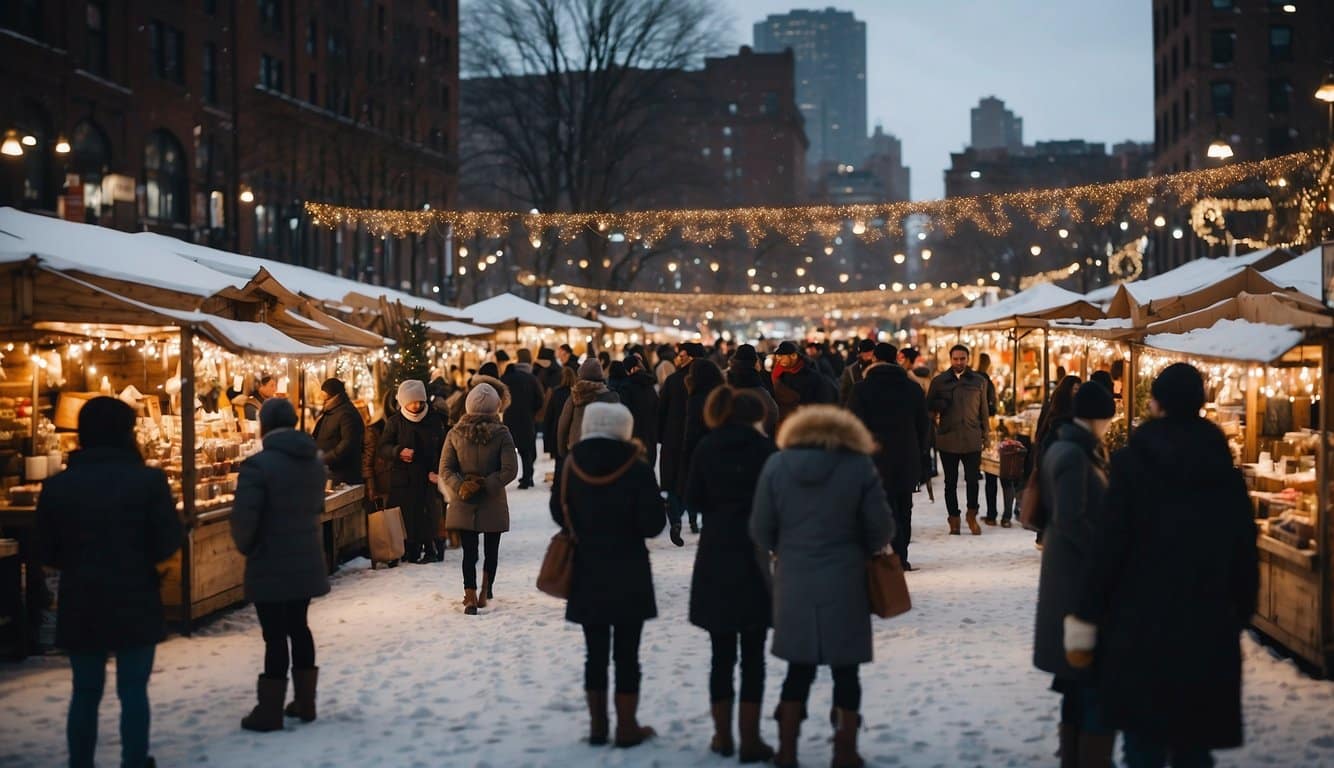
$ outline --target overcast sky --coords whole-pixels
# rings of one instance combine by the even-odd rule
[[[1024,141],[1075,138],[1112,143],[1128,139],[1151,141],[1153,129],[1151,6],[1139,0],[842,0],[833,7],[850,11],[867,24],[868,133],[878,123],[903,141],[905,162],[912,170],[912,198],[923,201],[943,197],[943,171],[949,164],[949,152],[961,150],[969,140],[969,111],[982,96],[995,95],[1024,120]],[[720,0],[732,15],[736,45],[753,43],[753,22],[797,8],[823,8],[831,4],[786,0]]]

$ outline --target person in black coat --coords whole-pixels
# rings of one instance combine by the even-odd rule
[[[550,508],[552,519],[576,536],[571,591],[567,603],[566,620],[582,625],[586,644],[585,687],[590,716],[590,744],[606,744],[609,730],[607,710],[608,666],[613,649],[614,634],[616,729],[616,746],[632,747],[655,735],[652,729],[638,725],[637,714],[640,686],[639,644],[644,622],[658,616],[646,539],[659,535],[666,524],[664,505],[652,470],[643,460],[641,449],[632,442],[633,417],[624,405],[594,402],[585,409],[581,439],[566,457],[551,494]]]
[[[310,600],[330,592],[319,520],[324,510],[325,471],[312,437],[295,429],[298,415],[288,399],[271,399],[261,407],[259,422],[264,450],[241,463],[230,528],[237,550],[246,557],[244,585],[246,599],[254,602],[265,644],[264,672],[257,680],[257,706],[242,721],[243,729],[266,732],[283,729],[284,702],[290,661],[295,697],[288,713],[306,722],[315,721],[317,674],[314,639],[306,621]]]
[[[774,751],[760,739],[759,729],[765,670],[765,639],[772,620],[767,558],[755,547],[748,530],[756,482],[767,458],[778,450],[773,440],[760,430],[768,411],[758,392],[722,386],[713,390],[706,404],[705,421],[712,431],[703,437],[693,454],[685,498],[690,508],[698,511],[704,521],[691,582],[689,622],[709,632],[712,646],[710,698],[715,728],[711,751],[727,757],[733,753],[731,718],[734,697],[733,674],[740,644],[741,681],[738,726],[741,762],[768,761]]]
[[[758,355],[754,345],[744,344],[737,348],[729,362],[726,372],[726,383],[733,388],[752,390],[766,405],[766,417],[764,421],[764,432],[772,438],[776,435],[779,413],[778,406],[772,395],[772,383],[769,377],[758,368]]]
[[[278,383],[276,377],[269,374],[263,374],[257,378],[254,392],[246,401],[243,408],[245,419],[252,421],[257,421],[259,410],[264,402],[276,396]]]
[[[1152,384],[1150,408],[1155,418],[1135,430],[1127,446],[1112,456],[1109,485],[1097,536],[1095,587],[1105,607],[1097,625],[1095,653],[1108,725],[1124,731],[1127,759],[1130,765],[1212,765],[1209,751],[1242,745],[1242,659],[1239,635],[1255,612],[1259,583],[1258,556],[1253,512],[1241,473],[1233,464],[1226,437],[1217,426],[1198,415],[1205,401],[1203,378],[1197,369],[1182,363],[1166,368]]]
[[[322,383],[321,390],[325,396],[321,414],[314,427],[313,437],[334,482],[355,485],[364,482],[361,474],[364,421],[351,401],[342,380],[331,378]]]
[[[45,481],[36,509],[38,555],[43,565],[60,570],[55,644],[68,652],[73,675],[73,693],[66,727],[71,765],[92,766],[97,740],[98,710],[104,685],[107,656],[115,654],[123,765],[147,765],[151,709],[146,691],[157,644],[166,637],[157,566],[181,547],[183,531],[165,475],[160,469],[146,467],[135,442],[135,413],[128,405],[110,396],[90,399],[78,414],[79,450],[70,454],[68,469]]]
[[[503,413],[503,422],[509,429],[514,440],[521,463],[522,471],[518,486],[520,490],[534,487],[533,473],[536,456],[536,419],[543,406],[544,396],[542,385],[532,371],[530,349],[519,349],[517,362],[508,366],[501,379],[510,390],[510,405]]]
[[[427,407],[425,387],[420,380],[407,380],[400,384],[396,397],[400,409],[387,417],[379,448],[380,456],[392,461],[388,506],[400,508],[404,523],[406,543],[404,561],[411,563],[426,563],[443,560],[443,541],[437,540],[443,513],[443,500],[437,489],[439,460],[446,432],[444,420],[438,414]]]
[[[910,543],[913,492],[929,472],[929,418],[924,394],[918,384],[910,379],[906,370],[896,364],[897,350],[891,344],[881,343],[874,348],[875,363],[865,369],[862,381],[853,386],[848,408],[859,418],[876,440],[877,448],[874,459],[893,513],[895,532],[892,542],[893,551],[898,554],[905,570],[913,570],[907,557]]]
[[[689,467],[684,462],[684,449],[688,394],[685,383],[691,364],[705,356],[705,351],[701,343],[689,342],[679,345],[674,365],[676,369],[660,387],[657,436],[661,446],[659,457],[659,478],[661,486],[668,495],[668,520],[678,539],[685,506],[678,492],[678,488]],[[698,531],[697,525],[692,517],[692,530]]]
[[[779,407],[779,425],[800,407],[812,404],[834,404],[837,400],[837,392],[832,377],[820,371],[814,362],[802,356],[793,342],[783,341],[774,353],[774,364],[771,374],[774,398]]]
[[[550,390],[550,395],[547,401],[543,424],[543,444],[545,452],[554,459],[559,461],[560,455],[558,440],[558,428],[560,415],[571,393],[572,388],[577,380],[576,371],[566,366],[554,366],[553,370],[557,372],[560,378],[556,387]]]
[[[612,363],[608,386],[630,410],[634,419],[633,436],[645,446],[646,461],[652,468],[657,462],[657,423],[659,399],[656,389],[656,379],[646,369],[642,358],[637,354],[629,354],[624,361]]]
[[[684,500],[689,468],[695,448],[708,430],[704,415],[709,394],[716,388],[724,385],[724,377],[719,367],[709,360],[703,359],[691,363],[685,382],[687,389],[686,418],[681,453],[681,471],[677,474],[676,494]],[[698,533],[698,513],[686,504],[692,533]],[[678,527],[671,532],[672,541],[679,547],[684,544]]]

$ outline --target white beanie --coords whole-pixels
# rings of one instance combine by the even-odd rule
[[[467,395],[465,402],[465,412],[470,415],[495,415],[499,413],[501,398],[492,386],[486,383],[478,383]]]
[[[402,382],[399,386],[397,391],[396,400],[400,406],[405,406],[412,402],[427,402],[427,395],[424,383],[419,380],[410,379]]]
[[[581,428],[581,441],[593,438],[604,438],[627,442],[631,440],[633,432],[633,416],[627,407],[618,403],[592,402],[585,407]]]

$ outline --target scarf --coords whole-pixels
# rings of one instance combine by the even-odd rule
[[[804,369],[805,361],[799,357],[793,367],[788,368],[775,364],[772,370],[772,382],[776,385],[780,383],[780,377],[787,373],[797,373]]]
[[[414,423],[418,423],[422,422],[430,411],[429,407],[422,409],[420,413],[414,414],[406,408],[399,408],[399,413],[408,420]]]

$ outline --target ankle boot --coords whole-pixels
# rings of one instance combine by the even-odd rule
[[[774,749],[762,740],[760,733],[761,705],[757,702],[740,702],[738,709],[738,731],[739,739],[738,752],[739,762],[745,764],[767,762],[774,757]]]
[[[617,715],[617,721],[615,739],[615,746],[619,748],[627,748],[636,746],[656,735],[654,729],[639,724],[637,720],[637,710],[639,699],[639,694],[623,694],[617,693],[614,698]]]
[[[285,708],[285,715],[289,717],[297,717],[303,722],[313,722],[316,718],[316,697],[318,673],[318,667],[306,669],[292,669],[292,685],[295,699]]]
[[[952,515],[947,518],[949,527],[949,535],[960,535],[960,528],[961,524],[958,515]]]
[[[857,751],[858,730],[861,724],[861,718],[859,714],[850,710],[842,709],[835,709],[835,715],[834,752],[831,764],[832,768],[862,768],[865,764]]]
[[[773,717],[778,721],[779,739],[779,748],[773,759],[775,765],[781,768],[794,768],[798,765],[797,758],[797,747],[800,734],[801,723],[805,718],[805,707],[803,703],[780,701]]]
[[[486,595],[488,600],[494,600],[494,586],[496,578],[495,573],[485,573],[485,587]]]
[[[1059,727],[1059,749],[1058,754],[1060,768],[1079,768],[1080,764],[1079,748],[1080,738],[1080,731],[1075,725],[1061,723]]]
[[[270,678],[260,675],[257,681],[257,704],[249,715],[242,719],[241,727],[246,730],[261,732],[269,732],[283,729],[283,707],[287,686],[287,678]]]
[[[595,691],[586,691],[586,697],[590,718],[590,727],[589,744],[593,746],[604,746],[608,743],[609,725],[607,706],[607,690]]]
[[[981,535],[981,528],[978,522],[978,510],[975,508],[971,508],[967,510],[966,517],[966,521],[971,534],[975,536]]]
[[[733,699],[727,699],[713,702],[711,708],[714,727],[714,733],[710,745],[710,751],[724,757],[731,757],[734,753],[735,746],[732,734],[732,719]]]
[[[1115,733],[1103,734],[1096,734],[1084,732],[1080,732],[1078,738],[1078,768],[1113,768],[1112,754],[1115,738]]]
[[[465,614],[470,615],[477,615],[478,611],[478,601],[477,590],[473,588],[466,588],[464,602],[465,610]]]
[[[480,589],[478,591],[476,603],[478,608],[482,608],[488,606],[489,589],[490,575],[484,572]]]

